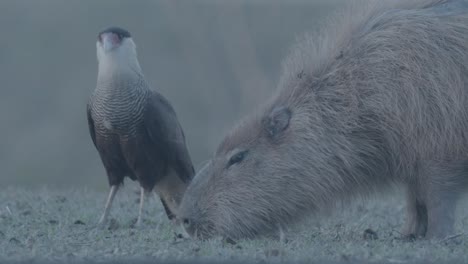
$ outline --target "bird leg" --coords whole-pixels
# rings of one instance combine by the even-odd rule
[[[156,191],[152,194],[154,194],[154,199],[161,202],[163,206],[165,212],[161,212],[161,217],[164,213],[170,222],[171,227],[175,235],[176,239],[181,238],[190,238],[189,234],[184,229],[182,224],[177,219],[173,212],[171,211],[164,200],[158,195]],[[162,220],[162,218],[159,219]]]
[[[154,193],[154,197],[156,201],[160,201],[162,203],[164,210],[165,215],[167,216],[170,221],[172,225],[176,224],[176,219],[175,215],[171,212],[166,203],[155,191]]]
[[[103,214],[102,215],[98,224],[98,225],[102,227],[106,222],[110,211],[110,209],[116,193],[118,189],[118,185],[112,185],[108,197]]]
[[[143,187],[140,187],[140,197],[139,212],[137,221],[135,225],[137,227],[141,227],[142,223],[143,207],[144,206],[145,190]]]

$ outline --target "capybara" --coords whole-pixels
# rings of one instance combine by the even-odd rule
[[[217,235],[232,238],[249,238],[268,233],[342,201],[347,201],[354,197],[367,197],[394,186],[405,188],[407,199],[407,216],[403,234],[424,238],[439,238],[452,235],[456,202],[468,186],[468,0],[367,0],[353,3],[328,21],[323,29],[306,36],[295,45],[284,63],[278,86],[273,96],[256,111],[242,120],[222,141],[210,161],[197,174],[187,190],[181,203],[178,219],[192,237],[207,238]]]

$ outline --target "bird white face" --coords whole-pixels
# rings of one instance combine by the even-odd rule
[[[96,44],[98,59],[107,56],[120,56],[118,57],[136,55],[136,46],[131,38],[119,38],[116,34],[112,33],[103,33],[99,38]]]
[[[108,52],[114,49],[119,47],[121,44],[123,39],[121,39],[119,35],[115,33],[110,32],[106,32],[99,35],[98,43],[99,43],[105,52]]]
[[[119,69],[120,70],[130,69],[135,70],[141,70],[137,59],[136,46],[128,32],[118,28],[110,28],[99,33],[97,43],[96,41],[97,57],[100,69],[103,73]]]

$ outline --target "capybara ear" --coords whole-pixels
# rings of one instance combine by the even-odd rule
[[[271,112],[265,120],[264,119],[263,125],[269,136],[273,138],[277,137],[279,135],[288,128],[290,119],[292,114],[289,108],[285,107],[275,107]]]

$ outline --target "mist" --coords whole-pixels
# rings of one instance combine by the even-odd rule
[[[190,154],[197,170],[203,161],[209,159],[226,132],[240,119],[265,101],[275,88],[281,72],[281,62],[298,37],[317,28],[326,16],[344,0],[276,1],[259,0],[245,1],[145,1],[114,1],[2,0],[0,4],[0,119],[2,124],[0,142],[0,186],[26,186],[87,187],[93,189],[108,188],[105,172],[89,134],[86,118],[86,103],[96,84],[97,64],[95,47],[98,32],[109,26],[120,26],[130,31],[137,46],[138,57],[147,81],[171,102],[184,129]]]

